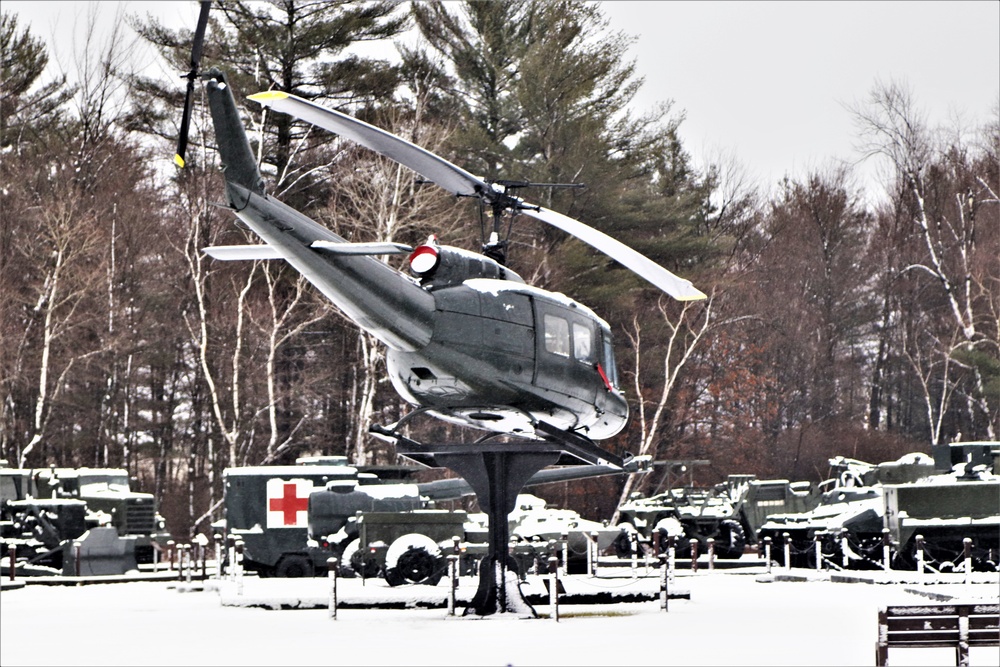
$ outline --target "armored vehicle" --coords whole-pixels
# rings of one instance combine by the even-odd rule
[[[731,559],[740,558],[747,546],[755,544],[757,531],[770,514],[789,511],[798,512],[810,509],[818,503],[819,493],[810,482],[790,482],[784,479],[758,480],[752,475],[730,475],[725,483],[711,489],[679,488],[646,498],[636,496],[620,508],[620,533],[614,544],[616,552],[621,558],[631,555],[632,545],[656,539],[661,552],[667,548],[667,537],[674,537],[677,556],[684,557],[690,556],[690,539],[697,539],[700,553],[706,553],[709,538],[713,540],[716,557]],[[633,539],[634,532],[639,539]]]
[[[875,569],[884,567],[884,529],[888,531],[893,567],[912,568],[915,562],[916,538],[919,533],[924,539],[925,553],[932,563],[946,570],[962,557],[964,537],[972,539],[975,567],[995,570],[1000,544],[1000,483],[993,471],[998,443],[955,443],[935,450],[933,457],[920,453],[909,454],[896,461],[874,465],[841,457],[830,459],[832,474],[818,506],[809,512],[772,515],[762,526],[757,536],[762,540],[770,536],[774,546],[771,557],[784,564],[784,534],[790,538],[790,565],[797,567],[816,567],[816,539],[820,542],[822,557],[835,564],[853,569]]]

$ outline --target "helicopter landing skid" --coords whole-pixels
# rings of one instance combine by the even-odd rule
[[[499,613],[508,613],[538,617],[520,590],[516,563],[508,553],[509,533],[508,516],[514,510],[519,492],[535,473],[549,465],[579,462],[616,465],[626,471],[632,471],[634,458],[625,460],[601,449],[583,436],[567,437],[566,433],[546,424],[547,429],[536,427],[536,431],[545,434],[545,439],[515,442],[494,442],[486,438],[474,443],[419,443],[389,428],[372,424],[370,431],[381,438],[396,442],[397,453],[424,465],[449,468],[465,479],[475,492],[481,509],[486,513],[489,520],[487,554],[479,566],[480,578],[477,591],[464,615],[490,616]]]

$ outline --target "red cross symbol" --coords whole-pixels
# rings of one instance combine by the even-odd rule
[[[273,512],[282,512],[284,525],[296,525],[296,513],[300,511],[306,511],[308,507],[308,497],[298,497],[296,491],[296,484],[292,483],[285,483],[283,486],[283,496],[279,498],[273,498],[269,499],[269,510]]]

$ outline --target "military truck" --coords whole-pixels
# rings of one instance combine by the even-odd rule
[[[159,515],[155,497],[151,494],[131,490],[129,475],[125,469],[119,468],[51,468],[32,471],[37,489],[47,489],[52,497],[81,500],[86,504],[88,527],[113,526],[120,537],[134,537],[136,562],[148,564],[154,562],[154,549],[162,549],[170,539],[163,517]]]
[[[11,548],[16,548],[18,557],[16,568],[21,575],[64,575],[120,574],[136,569],[137,535],[121,535],[111,521],[112,514],[93,509],[87,501],[88,493],[79,494],[79,486],[67,485],[72,490],[67,491],[62,480],[75,479],[76,470],[50,468],[46,471],[19,469],[0,466],[0,556],[6,559]]]

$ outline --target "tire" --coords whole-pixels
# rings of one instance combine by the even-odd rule
[[[314,576],[314,568],[312,563],[306,556],[300,555],[287,555],[280,560],[275,569],[275,576],[283,578],[304,578]]]
[[[715,547],[716,554],[719,558],[726,559],[737,559],[742,556],[746,545],[746,538],[744,529],[740,523],[732,519],[728,519],[721,522],[719,534],[720,539],[717,540]]]
[[[436,585],[444,574],[443,557],[439,546],[428,537],[417,533],[412,533],[396,539],[389,547],[386,553],[385,578],[391,587],[407,583],[421,583],[429,585]]]
[[[636,529],[632,523],[624,522],[619,525],[620,532],[612,544],[617,558],[631,558],[633,549],[632,547],[634,539],[633,536],[638,537]]]

